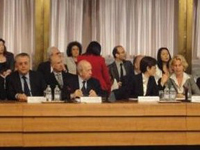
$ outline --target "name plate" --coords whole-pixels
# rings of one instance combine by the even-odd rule
[[[138,102],[158,102],[159,101],[159,97],[157,96],[139,96],[138,98]]]
[[[200,96],[191,96],[191,102],[195,102],[200,103]]]
[[[46,98],[45,97],[41,97],[35,96],[37,97],[28,97],[27,100],[28,103],[41,103],[46,101]]]
[[[80,102],[83,103],[102,103],[102,97],[80,97]]]

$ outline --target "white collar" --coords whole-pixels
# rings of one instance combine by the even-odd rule
[[[183,78],[181,86],[183,86],[183,85],[186,81],[186,80],[190,79],[190,76],[186,73],[184,71],[183,76]],[[178,85],[178,83],[175,73],[174,73],[169,77],[173,80],[174,80],[177,85]]]

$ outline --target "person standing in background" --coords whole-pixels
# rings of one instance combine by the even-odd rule
[[[76,41],[72,41],[74,42],[70,42],[67,47],[66,54],[67,54],[66,63],[68,69],[68,73],[75,74],[77,74],[77,58],[80,54],[81,56],[82,51],[82,47],[80,43]]]
[[[126,99],[128,98],[128,94],[127,91],[129,87],[129,84],[131,80],[131,76],[133,76],[134,72],[132,63],[130,61],[126,60],[126,53],[124,49],[121,45],[117,45],[119,46],[115,46],[112,53],[113,53],[113,58],[114,56],[115,61],[108,66],[110,75],[114,81],[116,80],[118,87],[111,92],[113,92],[116,99],[117,100]]]
[[[169,78],[171,72],[170,69],[169,65],[171,58],[171,56],[169,51],[166,47],[162,47],[158,50],[157,57],[157,67],[155,77],[157,83],[159,82],[157,81],[161,78],[163,78],[162,80],[166,80],[164,78]]]
[[[4,78],[11,73],[14,69],[14,57],[13,53],[7,51],[5,44],[5,41],[4,40],[0,38],[0,75]]]

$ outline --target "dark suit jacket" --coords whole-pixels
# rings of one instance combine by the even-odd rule
[[[200,90],[200,76],[197,80],[197,82],[196,82],[198,87],[199,87]]]
[[[0,100],[2,100],[6,99],[6,91],[4,87],[4,78],[0,76]]]
[[[129,89],[131,79],[134,73],[133,66],[131,62],[126,60],[123,61],[123,62],[125,70],[126,70],[126,76],[124,76],[122,82],[122,86],[120,88],[113,91],[115,95],[116,100],[125,99],[127,99],[129,95],[128,94],[126,91],[128,91],[128,87]],[[109,68],[109,72],[111,76],[114,80],[114,77],[117,81],[118,82],[120,81],[120,77],[119,73],[117,69],[117,66],[115,62],[114,62],[108,66]]]
[[[46,82],[49,82],[45,79],[48,79],[46,77],[50,75],[51,73],[51,66],[50,61],[48,61],[40,63],[37,69],[37,71],[39,71],[45,78],[44,78]],[[67,68],[67,66],[65,65],[66,70]]]
[[[40,63],[37,69],[37,71],[41,72],[45,78],[47,76],[51,73],[51,68],[50,61],[48,61]]]
[[[130,93],[130,97],[138,98],[136,97],[140,96],[143,96],[144,93],[143,88],[143,82],[142,73],[139,74],[134,76],[133,76],[131,85],[130,90],[131,88]],[[159,89],[157,85],[154,77],[152,76],[150,76],[148,82],[147,87],[147,91],[145,96],[158,96],[158,93]]]
[[[12,73],[6,78],[7,97],[10,100],[16,100],[15,95],[18,93],[23,93],[23,90],[21,84],[19,73],[16,71]],[[30,79],[30,83],[32,96],[43,96],[43,93],[46,88],[46,84],[44,80],[42,75],[38,72],[29,70]]]
[[[67,80],[68,82],[69,75],[70,77],[69,73],[64,73],[66,72],[62,71],[63,85],[63,87],[61,88],[57,80],[56,79],[56,78],[53,72],[51,73],[47,76],[45,76],[46,82],[48,86],[49,84],[52,90],[53,96],[54,98],[54,89],[56,85],[58,85],[61,91],[61,99],[63,100],[67,99],[67,92],[65,87],[64,89],[66,82]]]
[[[65,84],[63,88],[67,89],[67,99],[70,99],[70,94],[74,93],[77,89],[80,89],[79,85],[78,76],[79,75],[76,75],[70,74],[69,79],[68,77],[67,81],[65,81]],[[91,77],[87,82],[87,92],[89,93],[90,90],[94,90],[98,96],[103,96],[101,97],[105,96],[103,90],[101,88],[99,81],[96,79]]]

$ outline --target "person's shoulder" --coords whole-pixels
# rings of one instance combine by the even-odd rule
[[[115,65],[115,61],[112,62],[112,63],[107,66],[109,67],[113,67]]]
[[[124,60],[124,62],[123,60],[124,64],[132,65],[132,62],[129,60]]]
[[[14,56],[15,55],[11,52],[8,52],[7,50],[6,55],[10,56]]]
[[[15,77],[19,75],[18,72],[19,71],[15,71],[13,72],[6,77],[6,79],[15,79]]]
[[[46,62],[42,62],[38,65],[42,66],[45,65],[50,65],[50,61],[44,61]]]
[[[12,52],[8,52],[8,50],[5,55],[7,58],[11,58],[14,59],[14,54]]]
[[[87,81],[95,83],[100,83],[99,80],[93,77],[92,77]]]

